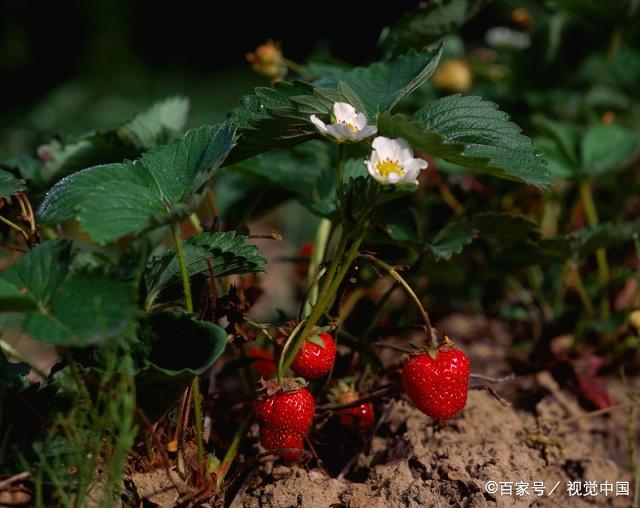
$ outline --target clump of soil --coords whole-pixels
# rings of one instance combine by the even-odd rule
[[[566,484],[571,481],[595,481],[599,485],[606,482],[632,481],[626,469],[618,464],[624,464],[624,415],[595,416],[584,412],[570,393],[560,390],[549,373],[543,372],[529,382],[541,395],[533,408],[525,409],[505,405],[485,391],[470,391],[467,408],[443,427],[413,408],[407,400],[392,400],[385,415],[387,419],[344,479],[333,478],[316,469],[278,464],[273,467],[264,467],[251,474],[230,504],[232,508],[284,507],[422,507],[427,506],[480,508],[498,506],[576,507],[597,506],[626,507],[631,505],[631,497],[602,494],[592,497],[569,497]],[[512,482],[513,495],[489,494],[484,487],[488,481]],[[528,483],[527,495],[516,496],[515,482]],[[544,482],[545,495],[539,496],[531,490],[535,482]],[[553,493],[548,492],[560,481]]]

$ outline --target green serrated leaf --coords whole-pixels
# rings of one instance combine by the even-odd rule
[[[416,11],[405,14],[397,23],[383,32],[382,45],[385,54],[395,54],[405,51],[410,48],[419,49],[436,41],[445,35],[455,31],[463,25],[476,14],[487,2],[480,0],[433,0],[425,3]]]
[[[443,47],[440,43],[433,51],[423,50],[419,52],[412,50],[389,63],[379,62],[375,63],[368,67],[360,67],[348,70],[334,69],[333,74],[320,79],[315,84],[320,87],[324,87],[337,84],[340,79],[349,85],[361,99],[366,108],[366,114],[369,119],[375,119],[379,113],[391,110],[402,98],[410,93],[431,77],[437,68]]]
[[[257,255],[258,249],[253,245],[246,243],[248,237],[231,232],[203,233],[190,238],[184,243],[185,259],[188,272],[191,277],[201,274],[207,275],[210,267],[215,277],[236,274],[262,272],[266,263],[265,259]],[[151,306],[164,289],[180,282],[180,269],[174,247],[160,257],[152,260],[144,277],[147,290],[147,307]]]
[[[100,164],[119,162],[126,158],[135,158],[145,151],[157,145],[170,142],[184,127],[189,107],[189,100],[183,97],[172,97],[159,102],[130,120],[112,129],[89,133],[67,143],[54,140],[42,146],[39,150],[46,160],[39,173],[34,175],[32,179],[37,187],[43,187],[81,169]]]
[[[256,88],[254,94],[242,98],[239,106],[230,115],[230,119],[238,125],[239,140],[229,157],[227,163],[234,163],[272,149],[289,147],[311,139],[316,135],[315,129],[309,120],[309,114],[299,112],[299,104],[294,103],[293,98],[304,101],[304,97],[312,97],[314,93],[314,87],[310,84],[299,81],[278,83],[269,88],[264,87]]]
[[[203,374],[222,354],[226,346],[227,334],[222,328],[215,324],[198,320],[186,313],[170,312],[159,312],[151,315],[142,325],[138,347],[138,351],[141,356],[141,368],[135,377],[136,381],[137,399],[142,408],[152,421],[159,418],[175,401],[194,377]]]
[[[169,98],[155,104],[148,110],[139,114],[130,121],[123,124],[112,132],[124,143],[133,147],[141,152],[149,149],[157,145],[169,143],[175,135],[183,129],[186,123],[189,110],[189,98],[177,96]],[[98,135],[107,135],[107,133],[98,133]]]
[[[13,174],[6,171],[0,169],[0,199],[5,198],[9,198],[14,195],[25,190],[26,188],[24,180],[16,178]]]
[[[418,232],[410,230],[407,223],[401,224],[402,227],[387,228],[388,232],[393,239],[413,245],[420,245],[432,254],[437,261],[450,259],[454,256],[459,254],[476,240],[484,241],[495,252],[503,251],[514,246],[520,246],[528,242],[533,242],[538,239],[539,234],[535,223],[524,217],[507,213],[484,212],[465,217],[457,217],[448,222],[435,236],[431,241],[427,242],[420,241]]]
[[[497,109],[495,104],[474,96],[453,95],[435,101],[429,106],[418,111],[409,119],[400,115],[382,114],[378,121],[379,133],[390,138],[402,137],[406,139],[415,150],[419,150],[478,172],[534,185],[543,188],[550,184],[550,172],[542,156],[534,147],[530,139],[522,134],[520,128],[509,120],[507,114]]]
[[[587,227],[573,233],[542,240],[539,245],[545,260],[553,262],[562,262],[568,259],[581,259],[593,253],[600,248],[611,248],[625,243],[640,237],[640,220],[631,222],[603,223]]]
[[[224,169],[244,176],[249,176],[262,181],[266,184],[280,188],[299,195],[303,195],[312,192],[316,181],[322,172],[330,170],[331,160],[328,144],[318,140],[312,140],[291,149],[278,149],[255,156]]]
[[[39,208],[37,215],[42,224],[54,224],[75,218],[97,243],[107,243],[129,234],[137,234],[186,217],[195,209],[204,188],[233,146],[235,129],[231,124],[225,122],[216,126],[205,126],[189,131],[184,138],[169,145],[158,147],[146,153],[136,161],[91,167],[65,178],[52,188]]]
[[[594,177],[619,168],[626,165],[640,154],[640,135],[636,132],[627,130],[617,125],[604,125],[600,124],[591,127],[585,132],[581,146],[581,161],[583,173],[587,176]]]
[[[54,240],[40,244],[12,264],[0,277],[0,311],[5,312],[25,311],[14,315],[15,321],[28,336],[41,342],[67,346],[82,346],[101,342],[122,333],[133,325],[134,313],[134,291],[132,285],[101,274],[78,271],[70,272],[69,267],[71,261],[69,241]],[[19,300],[17,294],[23,295]]]

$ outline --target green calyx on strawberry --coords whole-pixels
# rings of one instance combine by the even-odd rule
[[[457,349],[452,341],[445,336],[441,345],[437,348],[413,354],[405,364],[402,374],[402,383],[405,391],[418,410],[437,420],[446,420],[458,414],[466,405],[470,372],[470,363],[467,357],[461,350]]]
[[[262,382],[262,386],[254,403],[253,408],[256,421],[260,424],[260,439],[263,446],[269,450],[284,448],[303,449],[303,440],[312,425],[315,408],[315,402],[313,396],[304,386],[304,380],[286,378],[279,384],[275,381]],[[287,461],[299,460],[302,455],[301,451],[282,452],[281,456]]]
[[[291,364],[291,369],[298,375],[308,379],[318,379],[330,373],[335,362],[336,350],[336,345],[333,336],[329,333],[323,331],[312,336],[304,343]]]
[[[339,422],[342,427],[351,430],[368,430],[375,424],[375,411],[372,403],[364,403],[359,405],[343,409],[339,414]],[[340,380],[337,385],[330,392],[329,399],[339,404],[348,404],[354,402],[359,399],[359,395],[353,384],[346,383],[344,380]]]

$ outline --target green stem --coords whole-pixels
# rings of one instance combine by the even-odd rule
[[[592,316],[595,314],[594,308],[590,298],[585,288],[578,268],[574,262],[570,261],[567,266],[568,269],[573,279],[574,288],[575,288],[589,315]]]
[[[345,200],[344,177],[345,153],[345,143],[339,144],[338,167],[337,175],[338,183],[338,195],[341,213],[344,216],[346,205]]]
[[[319,223],[314,243],[314,248],[311,257],[308,269],[307,282],[307,287],[311,287],[308,297],[304,305],[303,317],[307,317],[311,312],[313,307],[317,301],[319,289],[319,285],[314,283],[325,255],[331,230],[332,222],[324,218]]]
[[[610,315],[610,306],[608,292],[608,288],[610,277],[610,272],[607,260],[606,248],[600,248],[596,250],[596,257],[598,268],[598,277],[602,292],[601,307],[601,318],[606,321]],[[597,225],[599,221],[597,210],[594,200],[592,190],[592,183],[584,181],[580,185],[580,193],[587,220],[590,225]]]
[[[11,228],[19,232],[25,239],[29,238],[28,234],[19,226],[8,219],[7,220],[4,216],[0,215],[0,221],[2,222]]]
[[[219,468],[216,483],[217,491],[221,487],[225,477],[229,470],[231,465],[237,454],[240,443],[246,434],[252,422],[253,417],[253,413],[250,413],[243,421],[234,435],[233,439],[222,460]]]
[[[178,225],[172,222],[171,226],[179,265],[185,299],[185,305],[187,312],[192,313],[193,311],[193,305],[190,284],[189,276],[186,264],[183,245],[180,235],[180,230]]]
[[[197,452],[197,460],[198,468],[200,468],[203,462],[204,456],[203,444],[202,411],[200,396],[199,376],[195,376],[192,381],[192,394],[193,400],[196,436]]]
[[[182,240],[181,240],[179,228],[177,224],[171,224],[182,281],[185,300],[185,305],[187,312],[193,313],[193,304],[191,292],[189,276],[186,264]],[[199,466],[203,463],[204,451],[202,433],[202,407],[200,398],[199,381],[199,377],[195,376],[192,381],[192,393],[196,433],[197,460]]]
[[[388,272],[390,276],[404,288],[416,305],[419,310],[425,325],[427,336],[430,346],[434,348],[437,347],[436,341],[428,314],[417,296],[413,290],[403,277],[391,266],[386,263],[385,262],[370,255],[361,256]]]
[[[296,338],[286,357],[282,360],[279,371],[281,377],[290,365],[307,338],[312,334],[313,330],[327,307],[330,301],[357,254],[358,249],[363,239],[364,230],[357,236],[345,256],[346,245],[350,234],[349,230],[344,229],[342,233],[338,247],[326,275],[318,300],[306,320],[301,332]]]

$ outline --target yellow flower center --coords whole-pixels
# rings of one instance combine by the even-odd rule
[[[359,130],[356,126],[350,123],[343,121],[338,122],[345,125],[346,125],[349,130],[353,133],[357,133]]]
[[[376,168],[381,176],[386,179],[390,174],[395,173],[399,175],[404,175],[404,170],[398,162],[390,160],[389,158],[384,160],[377,163]]]

